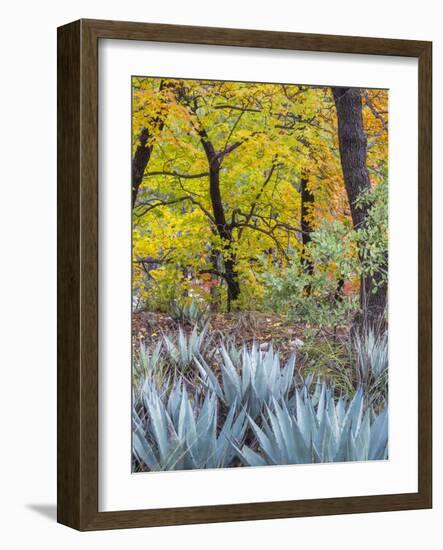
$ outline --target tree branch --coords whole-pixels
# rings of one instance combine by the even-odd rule
[[[274,227],[272,230],[268,231],[263,228],[243,222],[237,222],[235,226],[236,227],[243,227],[247,228],[263,233],[274,241],[277,247],[285,258],[285,259],[289,260],[289,258],[286,252],[281,244],[278,240],[273,234]]]
[[[369,93],[365,90],[363,93],[364,99],[365,97],[365,102],[368,107],[374,116],[376,118],[380,121],[385,131],[388,131],[387,124],[385,120],[381,114],[376,109],[369,97]]]
[[[253,215],[258,202],[262,196],[265,189],[267,185],[271,179],[276,167],[275,162],[276,158],[274,158],[273,163],[269,172],[255,198],[251,205],[249,213],[245,217],[245,223],[249,223]],[[242,229],[239,229],[239,237],[241,237]],[[234,225],[234,218],[233,220],[232,219]]]
[[[199,274],[211,274],[217,276],[226,280],[226,274],[215,269],[203,269],[198,271]]]
[[[199,178],[208,177],[209,173],[207,172],[200,173],[196,174],[184,174],[174,171],[152,171],[154,172],[149,172],[144,175],[144,177],[149,177],[161,175],[176,177],[186,179],[195,179]]]
[[[174,205],[175,204],[186,201],[189,201],[193,204],[199,207],[212,223],[215,224],[215,221],[213,217],[209,212],[200,202],[196,200],[191,196],[187,195],[188,196],[181,197],[174,199],[163,201],[159,199],[154,199],[159,202],[151,202],[141,203],[136,207],[138,208],[143,206],[147,207],[141,212],[135,212],[136,217],[141,217],[152,210],[158,207]]]
[[[225,104],[221,104],[213,106],[214,109],[224,109],[235,110],[239,110],[243,112],[252,112],[261,113],[261,109],[255,108],[245,107],[233,105]]]
[[[219,160],[221,159],[245,143],[253,137],[260,134],[261,134],[265,133],[261,131],[255,131],[245,138],[227,147],[223,150],[215,154],[215,160]]]

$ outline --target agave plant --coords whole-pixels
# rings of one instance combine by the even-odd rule
[[[201,327],[205,325],[207,321],[208,317],[208,307],[198,304],[194,299],[189,303],[181,304],[176,301],[174,301],[171,307],[171,317],[177,321],[181,323],[189,322],[190,323]]]
[[[388,340],[386,332],[382,333],[370,328],[362,333],[357,333],[354,337],[353,342],[353,346],[357,356],[357,371],[359,384],[364,387],[370,403],[382,406],[387,397],[388,385]]]
[[[163,336],[163,340],[165,347],[166,356],[172,363],[178,366],[183,370],[192,364],[194,355],[203,355],[209,350],[211,343],[211,339],[207,337],[208,329],[208,325],[206,325],[200,333],[196,325],[190,334],[188,337],[181,326],[179,328],[178,334],[175,340],[166,335]]]
[[[162,351],[163,344],[159,340],[151,352],[147,346],[141,341],[139,345],[133,363],[134,373],[136,382],[137,380],[149,378],[151,381],[154,377],[158,379],[162,378],[164,374],[164,369]]]
[[[283,401],[272,400],[272,404],[261,417],[261,427],[249,416],[249,421],[258,444],[256,451],[245,445],[241,448],[237,447],[238,455],[245,465],[252,466],[330,462],[379,460],[387,458],[388,446],[388,413],[386,407],[378,416],[370,409],[364,410],[364,393],[360,388],[349,403],[344,397],[334,400],[333,389],[324,384],[316,408],[312,403],[312,396],[304,389],[296,390],[294,411]]]
[[[200,354],[196,354],[195,362],[200,371],[205,385],[219,397],[227,406],[232,407],[236,403],[247,410],[249,415],[253,418],[260,414],[266,404],[270,404],[272,399],[287,399],[294,382],[295,354],[291,355],[285,367],[281,368],[278,354],[273,351],[272,344],[267,352],[261,352],[254,341],[251,351],[244,345],[238,366],[234,364],[232,353],[228,353],[224,345],[220,346],[221,362],[220,366],[221,376],[221,384],[211,368]]]
[[[209,393],[205,396],[200,407],[198,396],[191,400],[182,384],[176,384],[166,400],[153,389],[143,396],[147,414],[142,415],[140,410],[133,409],[133,452],[137,462],[152,471],[212,468],[220,468],[230,465],[237,454],[232,442],[242,444],[248,424],[246,414],[242,410],[237,416],[235,403],[230,409],[220,430],[218,430],[218,401],[215,394]]]

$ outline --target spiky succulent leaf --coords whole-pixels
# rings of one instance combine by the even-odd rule
[[[244,464],[255,465],[264,462],[268,464],[297,464],[316,462],[330,462],[380,460],[387,457],[388,434],[387,407],[378,416],[370,409],[364,410],[363,404],[365,400],[363,391],[359,389],[349,403],[342,398],[335,400],[332,390],[325,385],[316,397],[317,403],[316,408],[312,403],[312,397],[308,392],[296,391],[296,409],[288,408],[283,399],[280,403],[274,399],[271,406],[266,408],[258,423],[249,416],[249,421],[258,443],[257,451],[245,445],[236,451]]]

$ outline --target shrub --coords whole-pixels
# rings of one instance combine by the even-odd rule
[[[345,223],[334,221],[323,223],[321,227],[311,234],[311,241],[307,247],[306,256],[313,265],[312,272],[307,268],[298,251],[291,256],[289,264],[276,272],[271,270],[265,271],[262,276],[266,289],[265,302],[269,309],[285,314],[290,319],[307,322],[320,326],[333,327],[344,326],[348,324],[358,309],[359,301],[357,294],[359,266],[356,250],[357,233]],[[346,283],[356,283],[356,289],[344,294],[341,287]]]
[[[367,210],[368,214],[364,226],[359,229],[357,233],[358,242],[361,259],[361,272],[372,277],[372,282],[373,292],[377,291],[378,287],[387,285],[387,280],[388,274],[387,270],[388,242],[388,187],[387,168],[384,168],[384,176],[381,182],[369,192],[361,194],[357,200],[357,205]],[[377,273],[377,277],[373,276]]]

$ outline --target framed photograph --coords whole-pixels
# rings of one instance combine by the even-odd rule
[[[89,20],[81,20],[58,28],[58,522],[80,530],[91,530],[430,508],[432,504],[431,242],[432,88],[431,42]]]

